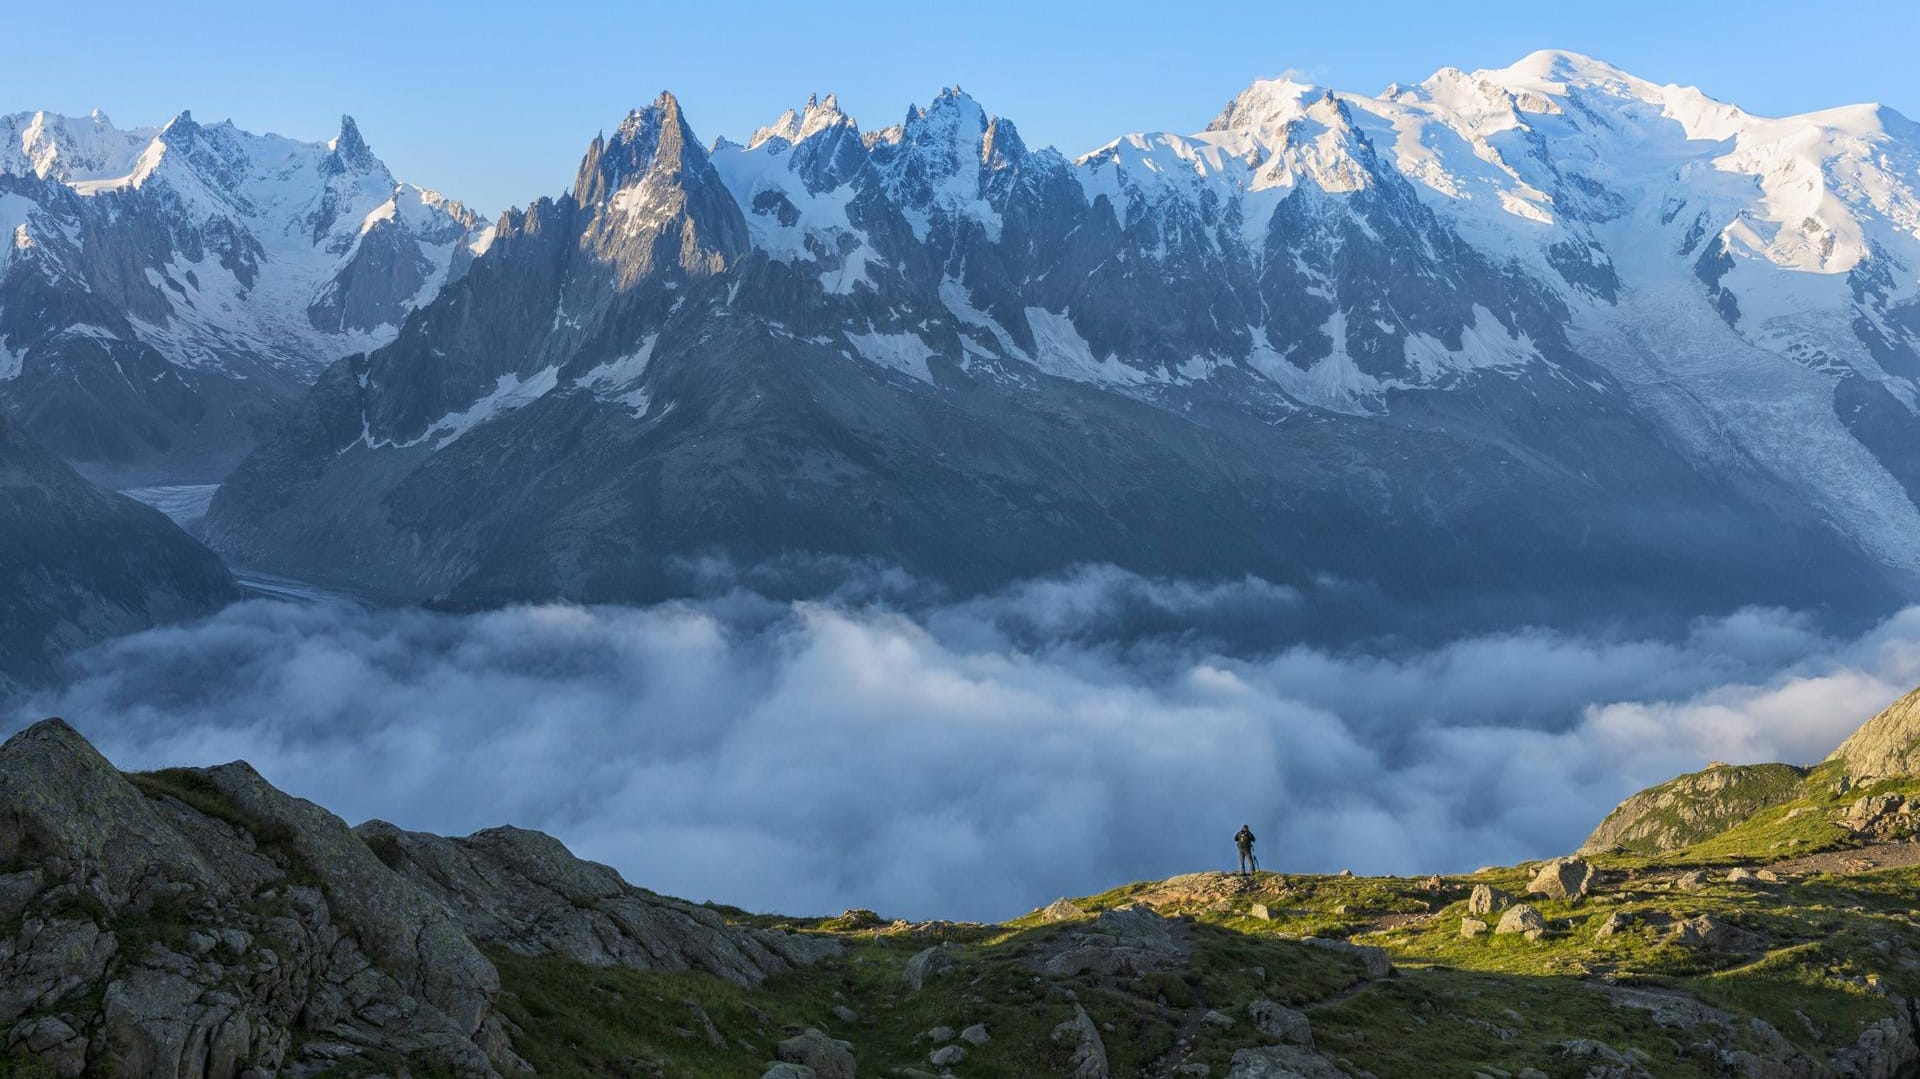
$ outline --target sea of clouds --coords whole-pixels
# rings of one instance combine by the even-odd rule
[[[248,759],[272,782],[345,816],[458,835],[505,822],[547,831],[654,891],[796,914],[870,906],[890,916],[996,919],[1131,880],[1231,865],[1233,831],[1251,823],[1267,868],[1413,875],[1568,852],[1622,796],[1713,760],[1816,762],[1858,724],[1920,680],[1920,607],[1841,640],[1796,613],[1757,609],[1699,622],[1677,639],[1600,638],[1521,630],[1414,649],[1243,648],[1232,628],[1298,607],[1299,595],[1255,580],[1198,586],[1091,568],[963,602],[902,604],[868,598],[779,603],[747,591],[643,608],[528,606],[470,615],[254,600],[200,623],[129,636],[81,655],[68,686],[11,704],[0,720],[7,732],[47,715],[64,715],[124,769]]]

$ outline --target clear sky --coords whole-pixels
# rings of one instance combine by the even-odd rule
[[[399,177],[463,198],[489,213],[566,187],[587,140],[662,89],[675,91],[700,137],[741,137],[814,91],[833,91],[865,128],[887,126],[946,84],[960,83],[990,110],[1013,119],[1029,143],[1080,153],[1131,130],[1197,130],[1248,81],[1289,72],[1341,89],[1375,94],[1390,81],[1417,82],[1439,67],[1501,67],[1540,47],[1587,52],[1654,81],[1687,83],[1760,114],[1780,114],[1874,99],[1920,119],[1920,3],[1750,2],[1418,3],[1401,0],[1174,3],[953,0],[943,3],[601,2],[475,3],[96,0],[83,4],[33,0],[31,15],[7,20],[10,38],[0,59],[0,110],[106,111],[121,126],[161,123],[184,107],[202,121],[230,118],[243,127],[316,140],[331,137],[344,111]]]

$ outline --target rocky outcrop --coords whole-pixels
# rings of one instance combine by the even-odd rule
[[[451,841],[400,833],[393,844],[369,843],[325,809],[277,791],[245,763],[129,776],[118,772],[67,723],[48,719],[0,746],[0,927],[0,1039],[13,1052],[38,1057],[62,1075],[93,1073],[216,1079],[274,1074],[307,1075],[334,1067],[380,1071],[378,1061],[405,1060],[419,1070],[465,1077],[489,1077],[527,1071],[495,1006],[500,978],[480,943],[601,963],[703,969],[747,982],[817,954],[802,944],[733,928],[619,883],[610,870],[573,859],[557,842],[529,833]],[[579,947],[581,926],[610,927],[598,952]],[[389,863],[394,847],[438,854],[438,861]],[[584,901],[571,922],[555,905],[569,895]],[[426,865],[465,871],[430,879]],[[494,901],[502,913],[482,918],[479,904]]]
[[[1829,756],[1828,762],[1840,762],[1848,776],[1855,779],[1920,774],[1920,688],[1899,699],[1859,728]]]
[[[840,951],[839,943],[827,938],[802,937],[780,931],[734,929],[715,911],[634,888],[609,867],[574,858],[558,840],[541,833],[510,827],[489,829],[460,840],[404,830],[377,820],[358,827],[358,836],[390,869],[445,905],[471,940],[532,955],[556,954],[594,965],[666,970],[701,969],[745,986]]]
[[[1764,809],[1790,801],[1800,794],[1805,770],[1783,764],[1737,765],[1714,764],[1699,772],[1683,776],[1643,791],[1624,801],[1597,826],[1580,848],[1585,854],[1621,850],[1649,853],[1678,849],[1717,835]]]
[[[1030,961],[1050,977],[1067,977],[1088,971],[1107,976],[1122,974],[1136,975],[1173,969],[1184,963],[1191,953],[1189,927],[1182,921],[1164,918],[1146,905],[1141,904],[1104,911],[1090,923],[1069,930],[1037,946]]]

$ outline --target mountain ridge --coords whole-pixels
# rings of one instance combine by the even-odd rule
[[[671,94],[656,103],[681,150],[612,167],[596,139],[570,191],[506,217],[496,246],[386,347],[342,362],[301,405],[303,416],[235,473],[214,500],[208,534],[231,555],[292,573],[371,578],[378,591],[456,605],[547,597],[636,603],[685,593],[686,564],[879,560],[963,591],[1091,560],[1157,573],[1355,581],[1417,606],[1416,591],[1488,596],[1546,622],[1657,620],[1658,600],[1603,596],[1608,582],[1671,576],[1691,614],[1752,604],[1825,607],[1850,618],[1916,589],[1919,463],[1906,437],[1920,403],[1913,295],[1920,152],[1849,113],[1764,121],[1684,89],[1656,87],[1556,53],[1496,72],[1446,72],[1380,99],[1285,84],[1255,86],[1200,135],[1132,135],[1077,159],[1026,145],[1010,123],[954,88],[878,133],[816,99],[741,143],[700,142]],[[1090,425],[1131,448],[1127,470],[1083,442]],[[446,508],[510,500],[483,527]],[[1014,481],[993,448],[1048,467]],[[979,435],[934,441],[940,415]],[[700,475],[689,439],[727,463]],[[1553,572],[1597,597],[1554,596]],[[1207,520],[1214,536],[1197,540],[1180,519]],[[405,565],[376,565],[380,550],[407,550]],[[1027,529],[1016,550],[995,521]],[[1795,591],[1808,566],[1823,586]]]
[[[327,143],[242,132],[229,121],[202,125],[185,110],[161,127],[119,130],[100,112],[79,121],[43,112],[0,116],[0,227],[9,241],[0,251],[0,405],[25,429],[73,463],[111,482],[202,482],[219,479],[328,362],[390,338],[402,316],[460,273],[491,235],[475,213],[433,191],[398,182],[370,150],[351,116]]]

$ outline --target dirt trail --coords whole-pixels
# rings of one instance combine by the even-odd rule
[[[1821,873],[1841,875],[1920,865],[1920,843],[1901,842],[1880,844],[1847,850],[1828,851],[1789,859],[1770,864],[1768,868],[1783,876],[1799,876]]]

